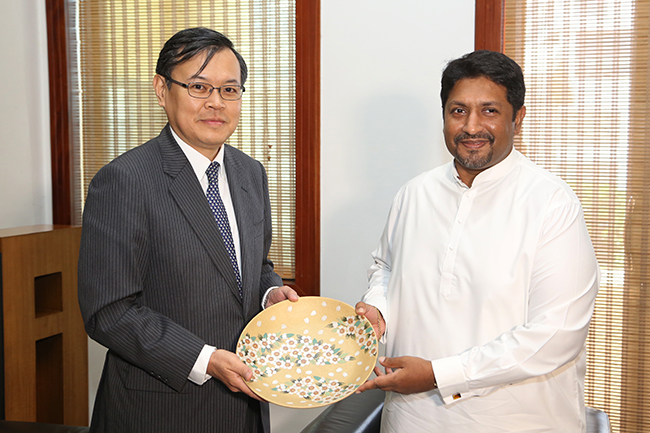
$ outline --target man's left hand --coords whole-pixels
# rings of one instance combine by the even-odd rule
[[[299,297],[296,291],[287,285],[275,288],[269,293],[265,307],[265,309],[275,304],[288,299],[293,302],[299,301]]]
[[[381,357],[379,359],[380,364],[385,367],[385,374],[379,367],[375,367],[374,371],[377,377],[366,382],[356,390],[358,393],[377,388],[402,394],[410,394],[429,391],[434,389],[434,373],[430,361],[417,357],[407,356],[391,358]]]

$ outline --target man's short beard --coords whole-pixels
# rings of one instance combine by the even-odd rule
[[[455,160],[461,165],[466,168],[471,169],[480,169],[484,167],[489,163],[490,163],[493,157],[493,150],[491,146],[488,153],[488,154],[482,157],[478,154],[481,152],[474,150],[469,152],[469,155],[463,157],[457,153],[455,156]]]
[[[480,169],[490,163],[493,157],[493,146],[495,139],[493,135],[486,132],[484,132],[471,135],[466,133],[462,133],[453,138],[456,146],[456,150],[455,160],[464,167],[470,169]],[[481,157],[479,150],[470,150],[468,155],[464,157],[460,155],[458,151],[460,142],[464,140],[469,140],[472,139],[484,139],[489,141],[489,151],[485,156]]]

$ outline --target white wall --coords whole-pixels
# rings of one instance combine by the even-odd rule
[[[441,132],[442,115],[439,95],[441,72],[448,61],[472,50],[474,42],[474,0],[400,0],[326,0],[322,3],[322,49],[321,182],[321,294],[355,304],[366,289],[366,270],[372,262],[370,254],[377,246],[394,194],[408,180],[449,160]]]
[[[370,253],[377,245],[393,196],[401,185],[409,179],[448,160],[442,137],[439,93],[440,73],[446,62],[472,50],[474,34],[474,0],[322,0],[322,9],[321,222],[322,294],[354,305],[366,288],[366,270],[371,263]],[[49,110],[47,78],[47,53],[44,0],[0,0],[0,49],[3,54],[3,66],[0,73],[0,228],[51,223],[51,190],[49,156]],[[286,409],[275,406],[271,408],[273,432],[297,432],[321,411]],[[93,343],[89,353],[91,403],[103,360],[103,350]]]
[[[0,52],[3,56],[0,74],[0,229],[39,224],[52,224],[50,149],[49,100],[45,0],[0,0]]]

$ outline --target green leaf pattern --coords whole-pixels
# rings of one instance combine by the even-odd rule
[[[367,320],[358,315],[354,316],[347,316],[343,317],[338,320],[327,325],[327,328],[331,328],[335,332],[341,337],[350,338],[356,341],[360,348],[366,352],[370,351],[373,357],[377,351],[377,346],[375,342],[374,333],[372,327]]]
[[[240,342],[237,349],[237,354],[253,371],[255,379],[259,377],[270,377],[282,369],[289,370],[310,365],[326,365],[339,364],[354,360],[353,356],[343,353],[340,348],[321,340],[298,334],[285,334],[281,333],[271,334],[266,333],[258,336],[246,335]]]

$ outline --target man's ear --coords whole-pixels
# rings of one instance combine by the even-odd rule
[[[166,80],[160,75],[156,74],[153,79],[153,85],[156,96],[158,101],[158,105],[165,108],[165,102],[168,90],[170,89],[167,86]]]
[[[514,130],[515,136],[519,134],[521,130],[522,123],[526,113],[526,107],[522,106],[517,113],[514,120],[515,126]]]

